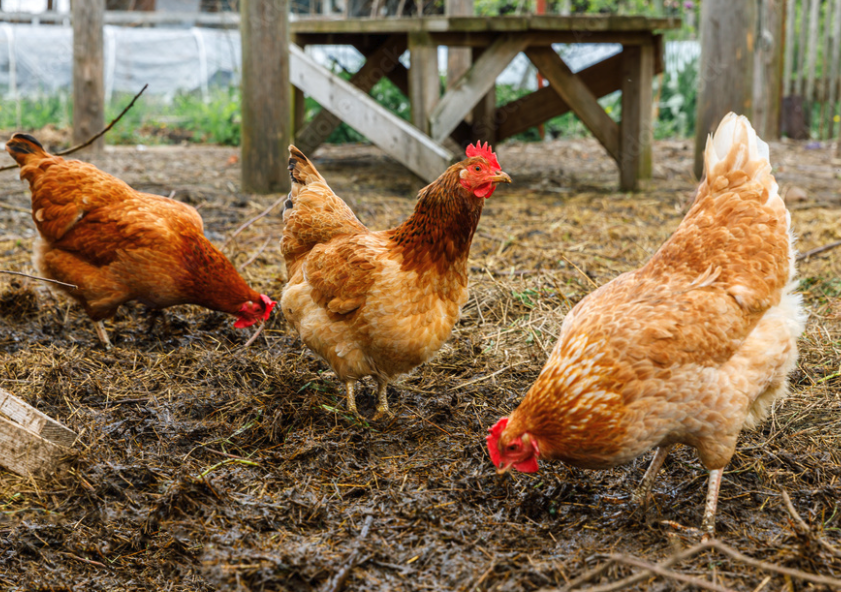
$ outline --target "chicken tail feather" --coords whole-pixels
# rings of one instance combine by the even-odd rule
[[[303,153],[293,145],[289,145],[289,150],[290,156],[288,164],[288,168],[293,185],[293,192],[295,189],[294,185],[305,186],[315,182],[325,182],[324,178],[320,175],[315,167]]]
[[[41,160],[49,156],[39,141],[32,136],[24,133],[16,133],[6,142],[5,149],[22,168],[33,159]]]

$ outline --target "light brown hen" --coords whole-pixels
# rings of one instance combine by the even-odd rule
[[[471,242],[486,199],[492,195],[498,182],[510,183],[510,177],[500,169],[496,156],[486,145],[467,148],[467,159],[450,167],[437,180],[421,190],[413,214],[397,228],[375,232],[367,229],[330,187],[303,153],[291,146],[289,165],[293,185],[284,213],[285,226],[281,244],[289,279],[281,298],[281,310],[300,335],[303,342],[326,361],[346,385],[349,409],[356,414],[354,382],[370,375],[377,380],[379,402],[375,419],[389,414],[386,391],[389,381],[430,359],[449,336],[468,295],[467,261]]]
[[[789,215],[772,174],[767,144],[757,137],[748,120],[730,113],[705,147],[705,176],[691,208],[674,234],[641,269],[623,274],[590,294],[573,308],[563,322],[558,342],[542,372],[517,409],[493,427],[487,439],[491,458],[501,473],[512,468],[529,472],[538,470],[537,459],[557,459],[581,468],[602,469],[625,463],[653,448],[657,451],[636,495],[646,503],[653,482],[670,448],[677,443],[694,447],[710,474],[703,528],[711,534],[723,470],[733,456],[740,430],[753,427],[765,418],[772,403],[788,393],[788,375],[797,361],[796,341],[806,323],[800,296],[794,292],[795,258]]]

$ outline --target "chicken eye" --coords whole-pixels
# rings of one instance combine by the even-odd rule
[[[512,444],[508,446],[509,451],[515,451],[518,449],[518,445],[516,444]]]
[[[477,165],[475,166],[474,167],[474,171],[479,172],[481,171],[481,167]]]

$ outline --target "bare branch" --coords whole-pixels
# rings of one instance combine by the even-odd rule
[[[134,97],[131,101],[121,112],[118,116],[109,123],[106,127],[83,143],[77,145],[62,151],[56,152],[55,155],[60,156],[68,155],[87,147],[110,130],[133,106],[139,97],[141,96],[148,86],[148,82]],[[0,171],[10,170],[18,168],[17,164],[0,167]]]
[[[4,274],[21,276],[41,281],[52,283],[60,285],[74,289],[78,289],[78,286],[51,279],[27,274],[20,272],[0,270],[0,274]]]

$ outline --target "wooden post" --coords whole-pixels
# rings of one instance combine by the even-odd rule
[[[73,143],[77,144],[88,140],[104,127],[104,63],[103,34],[105,0],[73,0],[72,5],[73,43]],[[104,137],[100,137],[89,147],[94,151],[101,151],[104,146]]]
[[[752,124],[758,135],[765,140],[780,138],[780,125],[783,90],[783,70],[784,48],[783,34],[784,30],[785,0],[761,0],[754,68],[754,114]]]
[[[640,45],[640,69],[639,100],[640,104],[639,153],[639,179],[651,179],[653,172],[652,156],[653,134],[653,87],[655,51],[655,44]]]
[[[831,139],[834,135],[834,117],[836,113],[836,100],[838,97],[838,79],[839,67],[841,67],[841,0],[834,0],[834,16],[832,28],[833,33],[832,50],[828,100],[829,106],[829,136]],[[839,142],[839,149],[841,149],[841,142]]]
[[[479,101],[473,109],[470,115],[472,127],[472,140],[476,141],[489,142],[492,146],[496,141],[496,88],[494,83],[490,89]],[[474,64],[479,58],[485,49],[482,47],[475,47],[466,51],[472,53],[471,60]],[[448,78],[448,86],[457,80]]]
[[[409,85],[412,122],[416,127],[425,133],[429,133],[429,117],[438,102],[440,95],[440,78],[438,69],[437,46],[428,34],[423,32],[409,34],[410,67],[409,72]]]
[[[260,193],[286,192],[291,188],[286,164],[291,125],[291,90],[289,80],[288,0],[243,0],[241,6],[242,80],[242,137],[241,148],[242,188],[243,192]]]
[[[814,91],[815,85],[816,61],[817,57],[817,48],[820,41],[818,35],[819,28],[820,0],[811,0],[808,28],[809,30],[808,36],[807,75],[805,93],[805,99],[809,106],[815,99]]]
[[[731,111],[751,118],[753,114],[753,76],[755,36],[757,29],[757,8],[755,2],[733,2],[729,0],[705,0],[701,5],[701,57],[699,73],[699,87],[695,150],[695,174],[700,178],[703,172],[703,158],[708,134],[714,131],[724,116]]]
[[[638,187],[638,180],[641,149],[640,141],[641,137],[641,111],[642,51],[640,46],[633,46],[625,45],[622,54],[622,118],[620,126],[620,157],[619,161],[620,175],[620,190],[625,191],[636,191]]]
[[[796,14],[795,10],[797,0],[784,0],[786,4],[785,33],[785,46],[783,81],[783,96],[786,97],[792,94],[792,80],[794,57],[794,51],[795,39],[794,35],[796,26]]]
[[[447,87],[448,89],[471,67],[471,52],[470,48],[448,47],[448,64]],[[473,16],[473,0],[446,0],[446,16]]]

